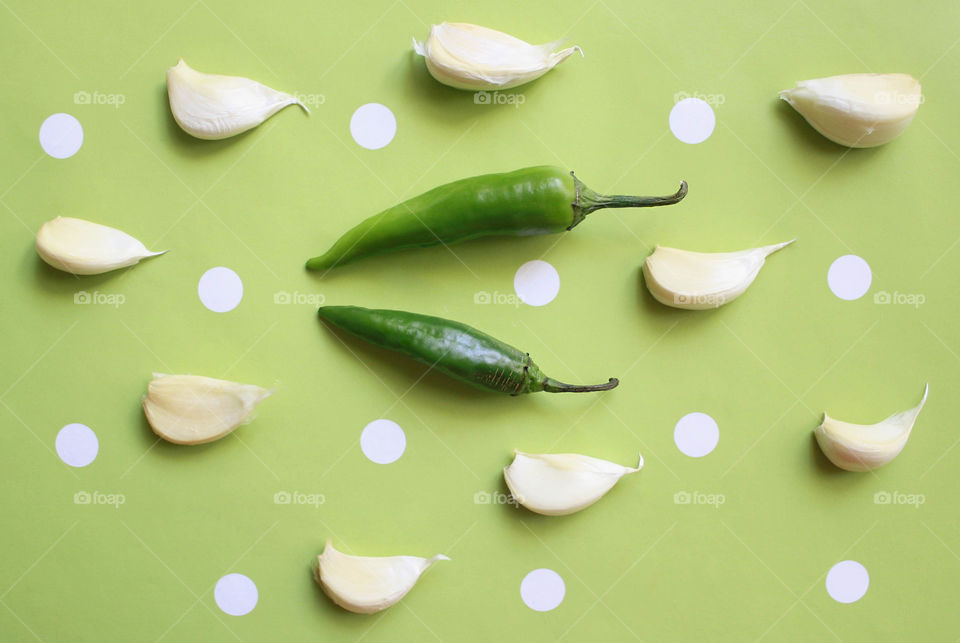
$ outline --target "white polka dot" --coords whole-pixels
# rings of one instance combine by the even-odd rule
[[[826,590],[833,599],[841,603],[852,603],[862,598],[867,591],[869,584],[869,573],[863,565],[853,560],[847,560],[835,564],[829,571],[826,578]]]
[[[845,300],[856,300],[863,296],[869,289],[872,282],[872,273],[867,261],[856,255],[844,255],[835,260],[829,268],[827,278],[830,289],[838,297]]]
[[[530,572],[522,579],[520,591],[523,602],[531,609],[542,612],[552,610],[559,606],[564,599],[565,591],[565,585],[561,576],[551,569],[541,568]]]
[[[39,131],[39,139],[41,146],[46,153],[53,158],[62,159],[69,158],[78,152],[83,142],[83,129],[79,121],[74,117],[65,113],[57,113],[50,116],[43,122]]]
[[[373,150],[383,148],[393,140],[397,129],[397,121],[392,111],[384,105],[377,103],[368,103],[358,108],[352,116],[350,124],[351,135],[360,146]]]
[[[702,457],[712,452],[718,444],[719,436],[718,425],[712,417],[706,414],[698,412],[693,412],[682,417],[675,426],[674,435],[674,441],[681,452],[690,457]]]
[[[698,98],[689,97],[677,102],[671,110],[669,117],[669,126],[675,137],[684,143],[693,144],[701,143],[710,137],[714,129],[716,121],[714,111],[708,103]]]
[[[72,423],[61,428],[57,435],[55,443],[57,454],[65,463],[73,467],[84,467],[92,463],[97,456],[99,448],[98,439],[94,431],[84,424]]]
[[[220,313],[229,312],[238,306],[243,296],[243,284],[237,273],[227,267],[215,267],[205,272],[200,279],[198,285],[198,294],[203,305],[212,311]]]
[[[550,263],[540,260],[534,260],[525,263],[516,271],[514,279],[514,289],[520,300],[531,306],[543,306],[553,301],[559,292],[560,280],[558,272]]]
[[[399,425],[389,420],[379,419],[368,424],[364,429],[361,435],[361,449],[365,456],[374,463],[381,464],[388,464],[394,462],[403,455],[406,445],[405,433]]]
[[[254,582],[247,576],[237,573],[230,573],[219,579],[215,587],[215,600],[219,608],[228,615],[239,616],[247,614],[254,609],[258,601],[258,590]]]

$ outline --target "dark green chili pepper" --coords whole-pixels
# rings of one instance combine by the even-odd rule
[[[404,249],[454,243],[477,237],[496,235],[522,236],[560,232],[574,228],[592,211],[605,208],[646,207],[675,204],[688,193],[685,181],[674,195],[659,197],[646,197],[596,194],[570,172],[551,166],[537,166],[506,173],[476,176],[440,186],[370,217],[347,232],[324,254],[308,260],[307,269],[327,269],[364,257]]]
[[[605,384],[582,386],[566,384],[545,376],[533,362],[529,355],[482,332],[459,322],[402,311],[388,310],[375,310],[350,306],[323,306],[318,309],[319,317],[334,326],[383,348],[403,353],[454,378],[459,379],[480,388],[515,395],[541,391],[554,392],[578,392],[603,391],[615,388],[620,382],[613,377]]]

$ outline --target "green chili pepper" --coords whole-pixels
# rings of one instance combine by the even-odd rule
[[[522,236],[560,232],[574,228],[592,211],[605,208],[646,207],[675,204],[688,193],[685,181],[674,195],[659,197],[646,197],[596,194],[571,173],[554,166],[537,166],[506,173],[477,176],[440,186],[381,212],[363,221],[345,234],[325,253],[308,261],[306,267],[313,270],[328,269],[360,258],[403,249],[454,243],[477,237],[496,235]]]
[[[584,386],[566,384],[545,376],[533,362],[529,355],[482,332],[459,322],[402,311],[388,310],[375,310],[350,306],[323,306],[318,309],[319,317],[332,325],[380,347],[405,354],[452,377],[484,389],[514,395],[543,391],[552,392],[578,392],[603,391],[615,388],[619,382],[615,377],[603,384]]]

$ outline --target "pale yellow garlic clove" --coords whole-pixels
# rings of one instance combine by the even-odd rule
[[[815,431],[815,437],[822,451],[833,464],[842,469],[855,472],[862,472],[874,469],[889,463],[902,451],[911,433],[914,424],[927,399],[929,388],[927,384],[920,402],[916,407],[894,414],[880,422],[872,425],[855,424],[837,420],[825,414],[823,422]]]
[[[844,146],[863,148],[881,145],[899,136],[911,122],[923,98],[920,82],[908,74],[877,74],[863,73],[841,75],[798,82],[795,88],[780,92],[780,97],[791,105],[819,132],[832,141]]]
[[[274,392],[258,386],[194,375],[167,375],[155,373],[142,402],[145,415],[151,427],[159,437],[176,444],[194,445],[213,441],[225,436],[241,425],[252,421],[257,406]]]
[[[553,516],[570,514],[581,510],[593,504],[606,494],[624,475],[639,471],[643,464],[642,456],[636,468],[625,467],[609,461],[578,454],[531,454],[515,451],[515,457],[512,463],[504,469],[504,478],[516,502],[536,513]]]
[[[38,254],[46,263],[57,269],[79,275],[100,274],[138,263],[141,259],[162,254],[167,251],[151,252],[137,239],[117,229],[85,220],[67,217],[58,217],[43,224],[37,233],[35,243]]]
[[[254,128],[288,105],[297,104],[309,113],[306,107],[295,96],[276,90],[244,77],[218,75],[199,72],[191,68],[181,59],[178,64],[167,71],[167,85],[170,108],[175,120],[185,132],[200,139],[223,139]]]
[[[766,257],[794,241],[733,252],[719,253],[704,253],[688,251],[675,248],[656,246],[654,253],[647,257],[642,266],[645,283],[655,299],[668,306],[692,310],[699,310],[716,308],[739,297],[754,280],[765,262]]]
[[[451,87],[473,91],[507,89],[529,82],[543,75],[567,58],[575,51],[582,53],[579,47],[571,47],[555,51],[564,40],[538,45],[531,44],[502,32],[472,24],[443,22],[439,25],[433,25],[426,42],[413,41],[415,52],[425,57],[427,67],[431,75],[438,81]]]
[[[351,612],[369,614],[383,610],[399,602],[414,586],[422,574],[435,562],[450,559],[441,553],[429,559],[411,556],[369,557],[349,555],[335,549],[329,539],[322,553],[318,558],[317,580],[328,597],[339,606]]]

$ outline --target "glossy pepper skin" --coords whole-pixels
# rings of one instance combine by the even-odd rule
[[[569,385],[545,376],[527,354],[476,329],[455,321],[402,311],[369,309],[350,306],[323,306],[317,311],[321,320],[380,347],[405,354],[452,377],[486,390],[515,395],[541,391],[554,392],[581,392],[610,390],[618,385],[618,379],[612,378],[605,384],[586,386]]]
[[[494,235],[522,236],[562,232],[576,226],[592,211],[603,208],[646,207],[674,204],[683,199],[688,190],[685,181],[674,195],[662,197],[607,196],[594,193],[570,172],[551,166],[537,166],[509,172],[471,177],[440,186],[370,217],[347,232],[324,254],[308,260],[307,269],[324,270],[372,255],[412,248],[451,244],[478,237]]]

